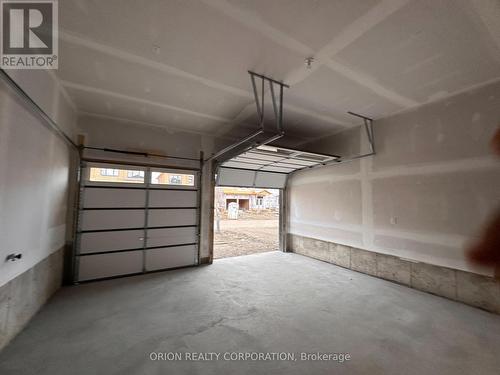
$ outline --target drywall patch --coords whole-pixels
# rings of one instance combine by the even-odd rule
[[[336,228],[314,224],[310,224],[302,221],[290,221],[289,232],[300,236],[311,237],[327,241],[332,241],[333,239],[337,239],[345,244],[353,246],[363,246],[363,239],[361,229],[356,230],[355,228]]]
[[[363,243],[365,247],[370,248],[373,246],[374,238],[374,218],[373,195],[372,181],[368,177],[372,169],[372,158],[365,158],[360,161],[361,165],[361,191],[362,207]]]
[[[290,205],[292,216],[292,220],[296,218],[304,221],[313,220],[318,223],[325,223],[335,222],[333,226],[340,225],[361,225],[361,185],[359,181],[353,180],[347,180],[335,183],[331,183],[327,181],[310,184],[304,184],[291,187],[290,191],[293,198]],[[340,220],[335,220],[335,210],[343,218]],[[315,196],[314,200],[308,199]]]
[[[489,141],[497,126],[500,115],[500,100],[496,97],[490,101],[490,96],[497,96],[500,89],[500,82],[494,82],[482,88],[455,96],[447,108],[444,101],[430,104],[413,111],[401,113],[376,121],[374,126],[377,155],[374,159],[374,171],[382,171],[392,167],[399,166],[403,169],[411,166],[430,167],[434,164],[485,157],[490,155]],[[436,139],[436,133],[443,135]],[[418,129],[415,124],[421,125]]]
[[[485,199],[495,205],[499,202],[500,196],[496,187],[500,178],[500,171],[477,170],[427,175],[403,176],[373,180],[373,209],[375,229],[387,230],[393,228],[390,222],[391,216],[398,216],[397,230],[426,234],[431,234],[470,236],[475,234],[480,228],[480,223],[484,222],[488,213],[482,209],[481,201]]]

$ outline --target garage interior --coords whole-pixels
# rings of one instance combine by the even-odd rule
[[[469,252],[480,240],[500,207],[500,161],[490,145],[500,125],[500,3],[496,0],[217,0],[119,1],[66,0],[58,2],[58,69],[1,69],[0,77],[0,374],[292,373],[401,374],[497,374],[500,367],[500,265],[471,263]],[[215,186],[280,190],[279,251],[213,260]]]

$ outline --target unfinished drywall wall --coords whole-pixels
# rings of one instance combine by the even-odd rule
[[[134,151],[146,151],[148,152],[182,157],[199,158],[202,147],[202,135],[196,133],[192,133],[166,128],[149,126],[140,122],[130,121],[108,118],[104,116],[83,115],[78,118],[79,131],[86,136],[86,146],[113,148]]]
[[[63,140],[52,131],[24,104],[19,99],[12,89],[2,81],[0,85],[0,348],[4,346],[28,321],[61,284],[64,247],[67,239],[68,217],[68,194],[71,164],[75,151]],[[50,117],[72,138],[75,134],[75,112],[53,75],[44,71],[26,71],[9,72],[15,80]],[[6,261],[7,254],[22,254],[22,258],[16,261]]]
[[[492,84],[377,121],[374,125],[377,155],[349,163],[296,173],[289,179],[289,233],[323,240],[451,268],[491,275],[491,270],[472,267],[465,261],[464,248],[479,235],[482,225],[500,204],[500,163],[490,154],[489,141],[496,127],[500,125],[500,81]],[[311,151],[351,154],[364,150],[366,140],[363,132],[358,129],[341,133],[306,145]]]
[[[66,230],[67,195],[71,151],[66,143],[45,126],[42,121],[21,103],[14,92],[2,82],[0,88],[0,143],[0,205],[1,219],[0,231],[1,235],[0,246],[0,286],[30,268],[53,252],[64,245]],[[14,71],[10,74],[16,81],[49,116],[72,138],[76,134],[75,119],[75,112],[59,89],[57,81],[45,71]],[[8,253],[22,253],[23,257],[21,261],[7,263],[3,261]]]

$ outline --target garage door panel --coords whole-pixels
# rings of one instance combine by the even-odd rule
[[[85,192],[83,204],[83,208],[105,208],[138,207],[145,207],[146,194],[144,189],[124,189],[102,188],[87,188]]]
[[[150,271],[168,268],[187,266],[196,264],[197,250],[197,245],[189,245],[187,246],[182,246],[156,249],[146,250],[146,271]]]
[[[275,172],[285,174],[290,173],[292,170],[288,168],[285,168],[273,166],[267,166],[263,168],[262,167],[262,171],[269,172]]]
[[[227,168],[219,168],[218,173],[218,185],[224,186],[228,186],[243,187],[253,186],[254,181],[255,177],[255,171],[251,170],[246,170]]]
[[[257,172],[255,182],[255,187],[268,188],[284,188],[286,184],[287,175],[278,173]]]
[[[132,251],[130,252],[125,252],[106,254],[80,256],[79,261],[79,275],[78,280],[82,281],[122,275],[142,272],[142,260],[143,256],[142,251]]]
[[[84,210],[82,213],[81,224],[81,228],[83,231],[94,230],[121,229],[130,228],[141,228],[144,226],[145,216],[144,210],[136,209],[138,210]]]
[[[197,209],[153,209],[148,211],[148,227],[180,226],[187,225],[197,225]]]
[[[133,230],[131,231],[121,231],[99,232],[82,233],[80,241],[80,254],[99,252],[142,248],[144,243],[144,230]]]
[[[149,207],[197,207],[197,191],[187,190],[151,190],[149,194]]]
[[[83,181],[83,190],[80,196],[77,240],[75,281],[86,281],[142,273],[146,272],[146,255],[148,270],[152,271],[198,264],[199,220],[199,188],[197,184],[197,172],[188,170],[159,169],[155,167],[139,167],[131,165],[118,165],[110,163],[89,163],[82,171]],[[137,170],[143,171],[144,184],[137,185],[122,182],[130,176],[122,171]],[[99,176],[106,176],[106,181],[95,179],[96,172]],[[152,179],[156,172],[156,184]],[[89,168],[100,169],[92,172]],[[177,181],[179,175],[182,181]],[[171,179],[176,176],[176,180]]]
[[[217,185],[222,186],[249,187],[270,188],[283,189],[286,184],[287,175],[291,170],[287,168],[265,167],[261,170],[258,171],[237,169],[221,167],[218,171],[218,178]],[[274,173],[276,172],[287,172],[285,173]]]
[[[147,234],[147,247],[169,246],[173,245],[194,243],[198,242],[197,235],[197,227],[186,227],[184,228],[170,228],[152,229],[148,229]]]
[[[232,162],[227,162],[223,165],[226,167],[232,168],[236,168],[250,170],[256,170],[261,168],[263,166],[252,163],[237,162],[231,161]]]

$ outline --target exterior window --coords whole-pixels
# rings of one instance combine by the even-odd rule
[[[170,184],[174,184],[178,185],[182,184],[182,179],[180,175],[170,175],[169,178],[169,182]]]
[[[130,178],[136,179],[140,179],[144,180],[144,171],[127,171],[127,177]]]
[[[261,196],[257,196],[256,201],[257,206],[262,206],[263,204],[263,197]]]
[[[155,172],[154,170],[151,174],[151,184],[156,185],[166,185],[189,186],[195,186],[194,179],[195,175],[191,174],[185,174],[162,172]]]
[[[91,167],[90,170],[89,181],[94,182],[119,183],[136,183],[142,184],[145,180],[145,172],[140,170],[119,169],[113,168],[107,168]]]
[[[100,170],[100,175],[103,176],[117,176],[119,175],[119,171],[118,169],[102,168]]]

